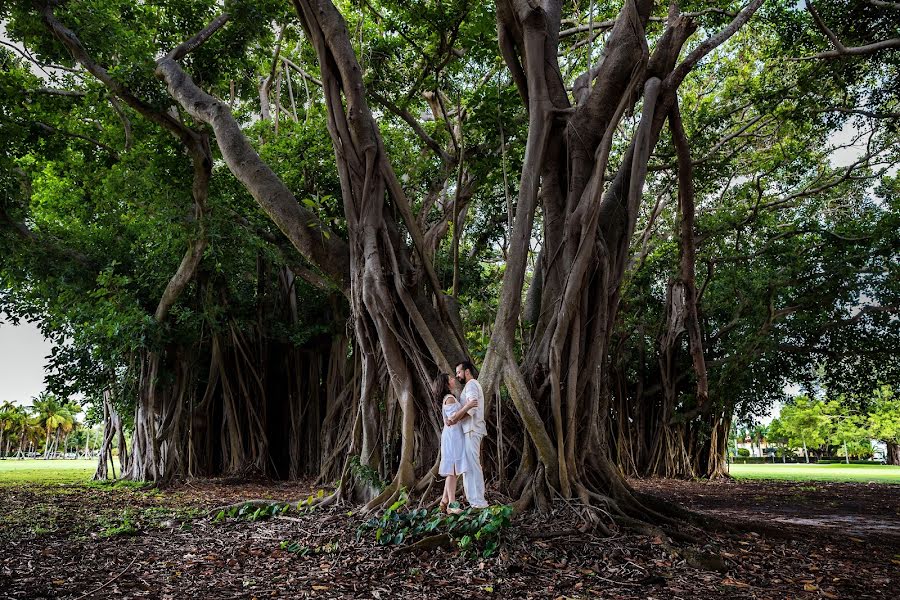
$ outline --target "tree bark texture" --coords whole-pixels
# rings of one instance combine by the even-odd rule
[[[328,115],[328,127],[334,146],[350,239],[345,242],[334,235],[322,235],[323,227],[310,227],[317,219],[302,207],[273,172],[261,160],[238,127],[226,105],[201,91],[171,57],[158,60],[157,72],[183,109],[212,127],[227,165],[305,257],[342,284],[349,299],[354,335],[354,357],[360,362],[359,392],[354,405],[360,428],[350,444],[349,453],[360,457],[360,462],[392,481],[373,506],[418,483],[421,476],[430,477],[437,457],[436,434],[441,427],[429,400],[428,385],[436,370],[451,371],[451,363],[466,357],[461,334],[450,315],[419,226],[385,152],[379,131],[366,101],[362,79],[342,17],[329,2],[313,6],[299,2],[294,5],[319,57]],[[400,449],[395,463],[391,441],[395,421],[400,431]],[[353,493],[355,486],[344,476],[337,496]],[[404,229],[414,241],[411,249],[401,242]],[[395,211],[401,215],[402,223],[394,219]],[[414,462],[422,468],[417,474]]]
[[[651,507],[643,506],[620,476],[619,465],[633,460],[633,452],[615,431],[630,428],[621,419],[617,424],[610,401],[616,394],[610,343],[618,318],[619,298],[650,156],[669,115],[673,113],[679,156],[690,160],[677,111],[677,88],[694,64],[743,25],[760,3],[752,3],[728,28],[704,42],[678,64],[680,50],[697,27],[674,9],[651,54],[644,31],[653,3],[626,1],[605,44],[602,60],[576,80],[572,103],[566,94],[556,61],[560,5],[552,2],[532,3],[504,0],[496,5],[501,51],[529,111],[529,133],[509,257],[492,338],[482,375],[482,384],[489,390],[502,378],[521,417],[540,470],[523,459],[521,465],[539,476],[517,475],[511,492],[527,504],[551,488],[565,496],[605,502],[610,498],[632,516],[658,518]],[[706,376],[696,312],[693,266],[693,200],[689,170],[681,161],[682,256],[681,283],[675,293],[680,316],[672,321],[671,338],[685,326],[689,331],[700,406],[706,406]],[[532,340],[520,365],[512,353],[533,216],[538,206],[543,212],[543,240],[535,279],[540,282],[540,302],[529,305]],[[652,415],[658,456],[682,458],[684,472],[694,461],[681,433],[669,425],[672,408]],[[623,112],[635,109],[640,101],[641,119],[625,155],[607,182],[610,139]],[[722,421],[714,426],[716,447],[723,445]],[[676,400],[673,387],[667,395],[673,409]]]
[[[529,129],[499,308],[480,380],[490,393],[505,384],[522,430],[518,472],[513,475],[511,491],[522,505],[545,505],[552,493],[615,507],[617,517],[667,519],[629,489],[616,463],[621,453],[611,417],[614,378],[610,347],[649,159],[667,120],[671,123],[679,155],[682,256],[679,285],[672,287],[668,347],[683,329],[688,332],[699,407],[706,408],[707,384],[696,307],[693,240],[693,203],[687,142],[677,111],[677,88],[695,64],[744,25],[762,1],[755,0],[725,29],[702,43],[679,63],[680,51],[697,26],[674,9],[651,53],[644,30],[654,4],[647,0],[627,0],[608,37],[601,61],[578,79],[570,98],[557,61],[561,4],[501,0],[496,7],[501,53],[528,109]],[[347,266],[329,265],[315,254],[303,209],[249,146],[224,104],[200,91],[172,57],[159,60],[157,71],[178,103],[189,113],[212,126],[227,164],[305,257],[334,277],[345,273],[354,337],[354,351],[359,353],[359,395],[355,399],[359,438],[351,441],[350,452],[391,479],[391,486],[369,502],[370,508],[392,500],[402,488],[420,487],[421,468],[430,465],[438,424],[423,401],[430,376],[466,355],[461,336],[454,328],[420,228],[391,165],[367,101],[362,75],[342,16],[329,0],[294,0],[296,12],[317,53],[349,233],[345,253],[328,252]],[[514,350],[535,211],[543,211],[543,244],[535,278],[541,284],[531,300],[529,345],[521,358]],[[676,397],[670,384],[665,407],[652,418],[669,420],[657,432],[649,454],[674,455],[677,437],[688,466],[692,461],[677,428],[669,427]],[[618,165],[609,164],[613,139],[622,116],[637,109],[642,117]],[[392,457],[381,436],[395,426],[400,435],[400,450]],[[718,448],[725,440],[720,418],[712,427]],[[400,242],[402,230],[411,237],[411,247]]]
[[[674,512],[632,491],[621,473],[717,474],[723,465],[715,458],[726,443],[728,418],[710,402],[697,305],[694,239],[694,208],[689,143],[678,112],[677,89],[694,65],[745,24],[763,1],[753,0],[729,25],[678,60],[696,25],[674,7],[652,50],[645,30],[653,9],[652,0],[626,0],[607,37],[601,60],[576,79],[570,95],[557,62],[562,5],[557,1],[498,0],[495,13],[501,54],[528,112],[528,135],[497,313],[480,380],[488,395],[484,410],[516,448],[495,461],[519,506],[546,506],[555,494],[603,506],[617,519],[671,520]],[[330,0],[293,0],[294,8],[318,59],[348,234],[343,240],[298,201],[249,143],[227,105],[199,88],[178,61],[226,23],[227,15],[157,62],[157,73],[180,108],[210,128],[225,163],[301,255],[338,288],[349,305],[352,340],[335,335],[329,348],[278,350],[261,331],[249,334],[233,327],[217,331],[201,351],[203,371],[190,349],[173,347],[139,356],[140,389],[129,477],[159,480],[176,473],[274,471],[297,477],[314,464],[322,478],[340,477],[341,487],[325,501],[366,500],[370,509],[393,501],[402,489],[421,491],[433,481],[441,425],[428,390],[431,378],[468,356],[459,321],[432,264],[435,246],[452,218],[455,236],[471,192],[460,152],[436,149],[444,162],[458,161],[457,195],[446,223],[427,232],[413,211],[384,147],[344,19]],[[669,291],[667,324],[660,338],[660,392],[630,388],[618,360],[615,331],[620,320],[620,302],[650,157],[668,122],[678,155],[681,262]],[[201,218],[212,164],[206,134],[188,129],[166,112],[155,112],[114,81],[54,18],[48,6],[45,21],[83,66],[133,109],[173,133],[187,147],[195,165],[194,201]],[[159,324],[195,275],[203,252],[200,235],[188,251],[154,311]],[[535,216],[540,212],[542,244],[525,317],[527,346],[517,350],[524,287]],[[681,333],[687,333],[694,399],[687,422],[679,422],[686,384],[676,350]],[[390,483],[378,495],[353,477],[352,456]],[[641,115],[620,158],[612,150],[624,114]],[[504,386],[514,410],[501,412],[493,393]],[[270,76],[260,90],[264,113],[269,101]],[[289,289],[295,271],[277,274]],[[287,446],[274,451],[272,440],[287,438]]]

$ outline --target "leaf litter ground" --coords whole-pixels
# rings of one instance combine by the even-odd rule
[[[364,518],[340,507],[305,514],[293,513],[256,521],[208,518],[211,508],[249,498],[294,499],[313,493],[309,485],[274,483],[236,483],[219,480],[180,485],[162,491],[98,484],[0,485],[0,597],[14,599],[65,598],[348,598],[561,598],[896,598],[900,585],[900,485],[882,485],[751,481],[691,482],[656,480],[633,482],[635,487],[757,531],[729,533],[695,532],[697,543],[674,542],[664,537],[620,531],[612,538],[580,532],[571,505],[559,505],[551,515],[528,514],[514,517],[498,554],[486,559],[466,557],[450,547],[406,553],[375,544],[370,535],[357,541],[357,528]]]

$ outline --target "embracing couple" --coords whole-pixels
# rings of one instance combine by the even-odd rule
[[[473,508],[486,508],[484,477],[480,461],[480,449],[482,440],[486,433],[484,414],[484,393],[477,379],[478,371],[472,363],[464,361],[457,365],[455,378],[448,373],[440,373],[433,382],[433,391],[435,399],[441,406],[444,423],[441,441],[441,459],[438,474],[446,477],[443,495],[440,504],[441,512],[460,513],[460,508],[449,508],[450,504],[454,502],[458,477],[462,475],[466,499]]]

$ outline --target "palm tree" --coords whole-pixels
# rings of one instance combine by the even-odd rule
[[[46,438],[43,425],[38,422],[37,418],[33,416],[29,416],[26,420],[23,429],[23,445],[27,444],[29,451],[34,452],[37,447],[39,447],[41,440]],[[21,451],[24,457],[25,450],[22,447]]]
[[[1,417],[5,435],[0,435],[0,440],[5,436],[4,456],[9,457],[10,453],[10,448],[14,435],[17,439],[18,451],[17,455],[22,453],[23,442],[27,436],[27,431],[29,424],[29,418],[28,409],[23,406],[12,405],[10,409],[2,411],[3,417]]]
[[[63,412],[67,417],[66,421],[61,424],[57,432],[57,438],[58,438],[60,430],[64,436],[63,441],[63,456],[65,457],[68,453],[68,445],[69,437],[73,431],[75,431],[82,425],[77,421],[76,416],[81,410],[80,406],[71,402],[66,402],[63,406]]]
[[[51,450],[50,442],[51,434],[55,434],[55,440],[52,448],[54,452],[58,449],[60,432],[65,427],[70,427],[73,421],[73,417],[69,409],[69,403],[61,404],[54,395],[44,392],[33,401],[35,411],[37,415],[37,422],[44,428],[45,436],[44,459],[49,458]]]
[[[15,405],[6,400],[0,407],[0,457],[5,458],[8,453],[9,435],[14,426]],[[6,441],[6,445],[4,447],[4,441]]]
[[[735,427],[735,451],[737,455],[739,448],[738,444],[745,444],[750,437],[749,431],[745,425],[739,425]]]
[[[765,440],[769,430],[768,426],[765,426],[760,424],[756,424],[751,428],[750,433],[751,439],[756,442],[757,449],[760,457],[762,457],[762,450],[761,445],[763,440]]]

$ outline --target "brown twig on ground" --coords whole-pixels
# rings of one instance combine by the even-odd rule
[[[76,600],[82,600],[94,594],[112,583],[127,572],[131,567],[140,555],[141,554],[137,554],[123,571],[116,575],[100,586],[78,597]]]

